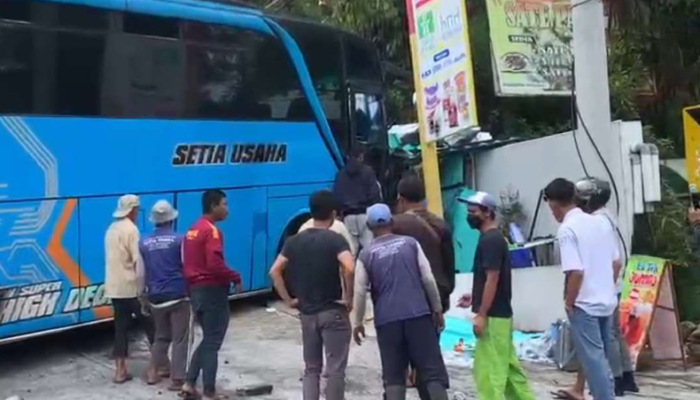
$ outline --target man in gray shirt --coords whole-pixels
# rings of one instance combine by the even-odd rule
[[[417,369],[420,382],[433,400],[446,400],[449,380],[439,345],[439,332],[444,326],[441,303],[437,286],[428,261],[418,242],[413,238],[393,234],[391,210],[385,204],[376,204],[367,210],[368,226],[373,231],[375,238],[370,246],[362,251],[356,266],[354,336],[356,342],[360,345],[365,334],[363,323],[367,290],[370,288],[375,309],[375,323],[381,358],[387,400],[402,400],[406,398],[406,373],[409,363]]]

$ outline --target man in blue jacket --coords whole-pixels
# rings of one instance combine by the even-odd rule
[[[147,293],[156,326],[155,341],[151,349],[152,357],[148,380],[148,384],[157,384],[160,377],[170,377],[171,382],[170,390],[176,391],[181,389],[185,381],[187,361],[190,313],[190,307],[183,270],[182,255],[183,236],[173,231],[173,223],[178,216],[178,212],[168,201],[160,200],[154,206],[149,220],[156,225],[155,232],[141,240],[140,251],[144,262]],[[172,343],[172,364],[168,360],[168,354]]]

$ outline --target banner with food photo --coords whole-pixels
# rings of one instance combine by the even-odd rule
[[[645,256],[632,256],[626,267],[620,303],[620,321],[622,333],[629,346],[631,359],[635,365],[639,355],[647,342],[649,331],[657,302],[662,279],[664,276],[667,260]]]
[[[573,80],[573,20],[570,0],[487,0],[491,44],[496,93],[500,96],[571,96]]]
[[[476,104],[474,92],[472,60],[468,36],[466,6],[464,0],[407,0],[407,5],[412,47],[412,53],[417,85],[416,89],[419,103],[420,120],[428,141],[434,141],[477,126]]]

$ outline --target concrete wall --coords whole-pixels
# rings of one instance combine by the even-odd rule
[[[497,196],[509,189],[520,192],[520,199],[528,220],[522,227],[526,236],[529,231],[541,191],[551,180],[561,177],[574,181],[586,177],[577,153],[573,136],[571,132],[514,144],[480,154],[476,159],[476,190],[485,191]],[[629,171],[629,147],[632,143],[641,142],[641,124],[637,122],[614,122],[610,139],[605,143],[597,143],[598,147],[610,146],[613,154],[620,155],[606,161],[617,183],[620,200],[619,216],[621,229],[627,244],[631,243],[632,222],[631,203],[631,179]],[[579,130],[577,137],[589,174],[610,181],[602,162],[595,152],[584,132]],[[558,227],[546,203],[542,202],[536,227],[533,237],[555,235]],[[609,205],[613,211],[618,212],[614,195]]]
[[[539,332],[544,331],[556,320],[565,318],[565,311],[563,299],[564,275],[558,266],[556,267],[543,267],[513,270],[513,296],[512,303],[514,314],[514,323],[515,329],[527,332]],[[471,311],[457,308],[457,301],[463,294],[472,292],[473,273],[466,273],[457,275],[457,286],[452,296],[452,306],[448,316],[460,318],[473,319]]]
[[[577,152],[573,134],[570,132],[506,146],[477,155],[475,172],[477,189],[498,196],[510,189],[519,192],[522,205],[527,218],[522,228],[526,237],[532,224],[541,190],[552,180],[560,177],[575,181],[586,176]],[[541,267],[513,271],[513,303],[516,328],[525,331],[542,331],[558,319],[565,316],[563,301],[564,279],[560,267]],[[613,122],[611,135],[602,143],[596,143],[599,148],[606,147],[604,154],[613,154],[606,161],[617,185],[620,200],[618,209],[614,193],[608,207],[618,215],[619,224],[629,254],[633,227],[633,207],[630,147],[643,141],[641,124],[637,122]],[[589,174],[607,180],[611,180],[584,131],[578,131],[577,136],[583,159]],[[542,201],[533,237],[555,236],[559,225],[554,219],[546,203]],[[453,296],[455,301],[464,293],[471,291],[471,274],[465,274],[458,277],[458,288]],[[455,316],[470,317],[466,311],[453,310]]]

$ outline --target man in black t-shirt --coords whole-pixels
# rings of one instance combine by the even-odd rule
[[[278,294],[290,307],[299,309],[301,313],[304,361],[306,365],[303,383],[303,400],[320,400],[320,377],[323,369],[324,351],[325,347],[327,384],[325,396],[327,400],[344,400],[345,388],[345,375],[352,332],[349,316],[353,302],[354,261],[347,242],[342,236],[330,230],[336,216],[336,202],[331,191],[323,191],[313,194],[310,200],[310,208],[313,219],[313,227],[289,239],[272,267],[270,274]],[[289,283],[296,298],[291,298],[284,279]]]
[[[499,230],[496,220],[497,202],[487,193],[479,192],[468,198],[460,198],[459,201],[468,204],[468,224],[481,232],[475,255],[473,290],[472,295],[464,295],[460,301],[460,307],[467,308],[471,303],[473,311],[476,315],[474,319],[474,333],[477,339],[474,362],[474,374],[479,399],[494,399],[535,400],[534,394],[529,386],[526,375],[520,365],[512,340],[513,325],[512,320],[513,313],[511,305],[512,290],[511,285],[511,270],[508,243]]]

